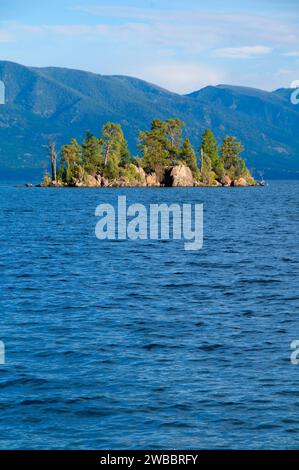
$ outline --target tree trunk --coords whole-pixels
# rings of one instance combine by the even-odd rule
[[[104,166],[106,167],[108,164],[109,155],[110,151],[110,145],[107,145],[105,153],[105,157]]]
[[[50,143],[50,155],[51,161],[52,177],[52,181],[56,181],[57,175],[57,156],[55,148],[55,143]]]
[[[201,174],[203,174],[203,170],[204,158],[204,152],[202,148],[201,149],[200,153],[201,151],[200,166],[200,170]]]

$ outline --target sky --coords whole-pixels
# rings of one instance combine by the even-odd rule
[[[178,93],[188,93],[208,85],[227,84],[248,86],[269,90],[290,86],[292,82],[299,80],[299,0],[183,0],[141,0],[135,1],[109,0],[0,0],[0,60],[8,60],[30,66],[56,66],[80,69],[102,74],[135,76]]]

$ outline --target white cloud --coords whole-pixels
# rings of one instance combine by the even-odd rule
[[[168,89],[168,90],[183,94],[195,91],[209,85],[216,85],[224,81],[224,74],[217,70],[206,65],[196,64],[188,64],[173,62],[169,63],[160,63],[148,66],[141,70],[136,69],[133,72],[137,77],[157,84]]]
[[[284,44],[298,44],[298,31],[297,24],[294,20],[297,18],[294,11],[279,16],[269,11],[265,14],[252,13],[248,11],[241,13],[236,13],[228,10],[224,12],[215,11],[211,12],[198,7],[192,8],[171,9],[134,7],[125,7],[120,5],[114,6],[108,5],[79,5],[75,9],[103,19],[107,18],[116,19],[123,23],[127,21],[133,22],[144,22],[151,25],[169,27],[176,25],[177,29],[181,27],[184,31],[186,27],[199,30],[221,38],[220,44],[223,44],[223,38],[233,40],[234,44],[238,43],[242,46],[246,39],[249,40],[253,37],[262,43],[266,41],[272,44],[279,45]]]
[[[161,85],[173,91],[183,93],[195,90],[209,84],[228,83],[233,82],[270,88],[273,83],[278,83],[279,77],[274,76],[278,70],[286,65],[284,57],[298,57],[299,32],[296,18],[287,12],[279,16],[269,9],[266,15],[243,11],[238,13],[230,12],[227,6],[223,12],[209,10],[209,4],[204,11],[196,7],[192,8],[184,7],[180,9],[144,8],[104,5],[105,0],[89,6],[83,5],[77,8],[81,14],[74,16],[82,22],[78,24],[70,14],[69,24],[48,23],[46,18],[39,24],[22,23],[0,20],[0,45],[13,39],[17,47],[11,46],[5,48],[12,60],[43,65],[50,64],[90,70],[97,73],[134,75]],[[267,69],[261,74],[261,58],[267,58]],[[238,61],[232,59],[245,59],[241,68]],[[161,6],[164,2],[155,2]],[[296,64],[296,60],[289,61]]]
[[[291,52],[287,52],[283,54],[283,56],[288,57],[299,57],[299,51],[289,51]]]
[[[221,14],[201,11],[197,9],[165,10],[161,9],[102,6],[79,6],[80,11],[88,12],[99,17],[99,22],[91,25],[88,21],[84,24],[46,24],[34,25],[9,22],[1,23],[5,28],[5,32],[14,34],[19,38],[27,37],[31,34],[45,34],[90,37],[94,38],[105,35],[107,39],[141,41],[151,47],[155,44],[165,48],[179,48],[191,57],[205,50],[210,51],[215,49],[233,58],[237,55],[256,56],[260,54],[259,48],[263,49],[267,46],[260,46],[248,47],[254,37],[257,44],[266,44],[272,49],[284,46],[289,50],[295,49],[299,41],[298,29],[293,23],[284,18],[279,20],[275,17],[250,14],[231,13]],[[119,19],[116,24],[108,19],[114,18]],[[226,48],[222,50],[224,44]]]
[[[214,57],[233,59],[247,59],[254,58],[265,55],[269,54],[274,50],[270,47],[264,46],[247,46],[243,47],[236,47],[224,48],[216,49],[213,53]]]

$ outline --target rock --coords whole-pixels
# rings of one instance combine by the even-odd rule
[[[62,187],[65,185],[61,182],[63,181],[57,180],[52,180],[52,181],[44,183],[41,183],[40,187],[53,187],[57,188]]]
[[[102,176],[101,182],[101,186],[104,187],[109,187],[109,180],[107,178],[103,177]]]
[[[109,182],[108,185],[110,187],[115,187],[115,188],[119,187],[120,188],[129,186],[125,178],[118,178],[120,179],[115,179]]]
[[[95,176],[96,179],[98,183],[98,186],[101,186],[102,180],[102,176],[99,174]]]
[[[213,187],[222,187],[222,185],[219,181],[215,180],[211,183],[212,188]]]
[[[139,174],[142,180],[145,180],[146,178],[146,174],[142,167],[136,166],[137,165],[132,165],[134,168],[137,174]]]
[[[151,173],[153,174],[146,175],[146,185],[150,187],[158,187],[160,186],[160,182],[158,180],[156,173]]]
[[[256,186],[257,184],[253,177],[250,175],[249,174],[246,178],[247,184],[249,186]]]
[[[170,184],[174,187],[193,187],[194,185],[194,179],[191,171],[189,167],[182,165],[178,166],[173,167],[170,173],[170,177],[172,184]]]
[[[248,184],[245,178],[242,177],[237,180],[235,180],[232,182],[232,186],[237,187],[244,187],[248,186]]]
[[[79,180],[74,180],[74,183],[73,181],[72,186],[77,187],[83,187],[84,185],[83,181]]]
[[[84,181],[84,185],[88,187],[100,187],[101,185],[101,178],[99,182],[98,178],[98,174],[96,177],[91,175],[87,175],[89,176],[86,176]]]
[[[226,187],[231,186],[232,182],[229,176],[227,175],[226,175],[222,177],[220,181],[221,185]]]

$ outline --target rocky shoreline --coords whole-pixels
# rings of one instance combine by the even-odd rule
[[[227,174],[218,180],[216,179],[210,184],[204,183],[195,179],[189,167],[183,165],[179,165],[166,169],[159,175],[154,172],[147,174],[144,169],[133,164],[136,176],[132,178],[121,177],[116,179],[108,179],[100,174],[94,176],[88,175],[81,179],[74,179],[70,185],[61,181],[49,181],[36,185],[36,187],[54,187],[59,188],[66,187],[107,188],[111,187],[118,188],[127,187],[131,188],[136,187],[238,187],[257,186],[259,185],[250,175],[247,179],[243,177],[233,180]],[[33,185],[26,185],[27,187]]]

